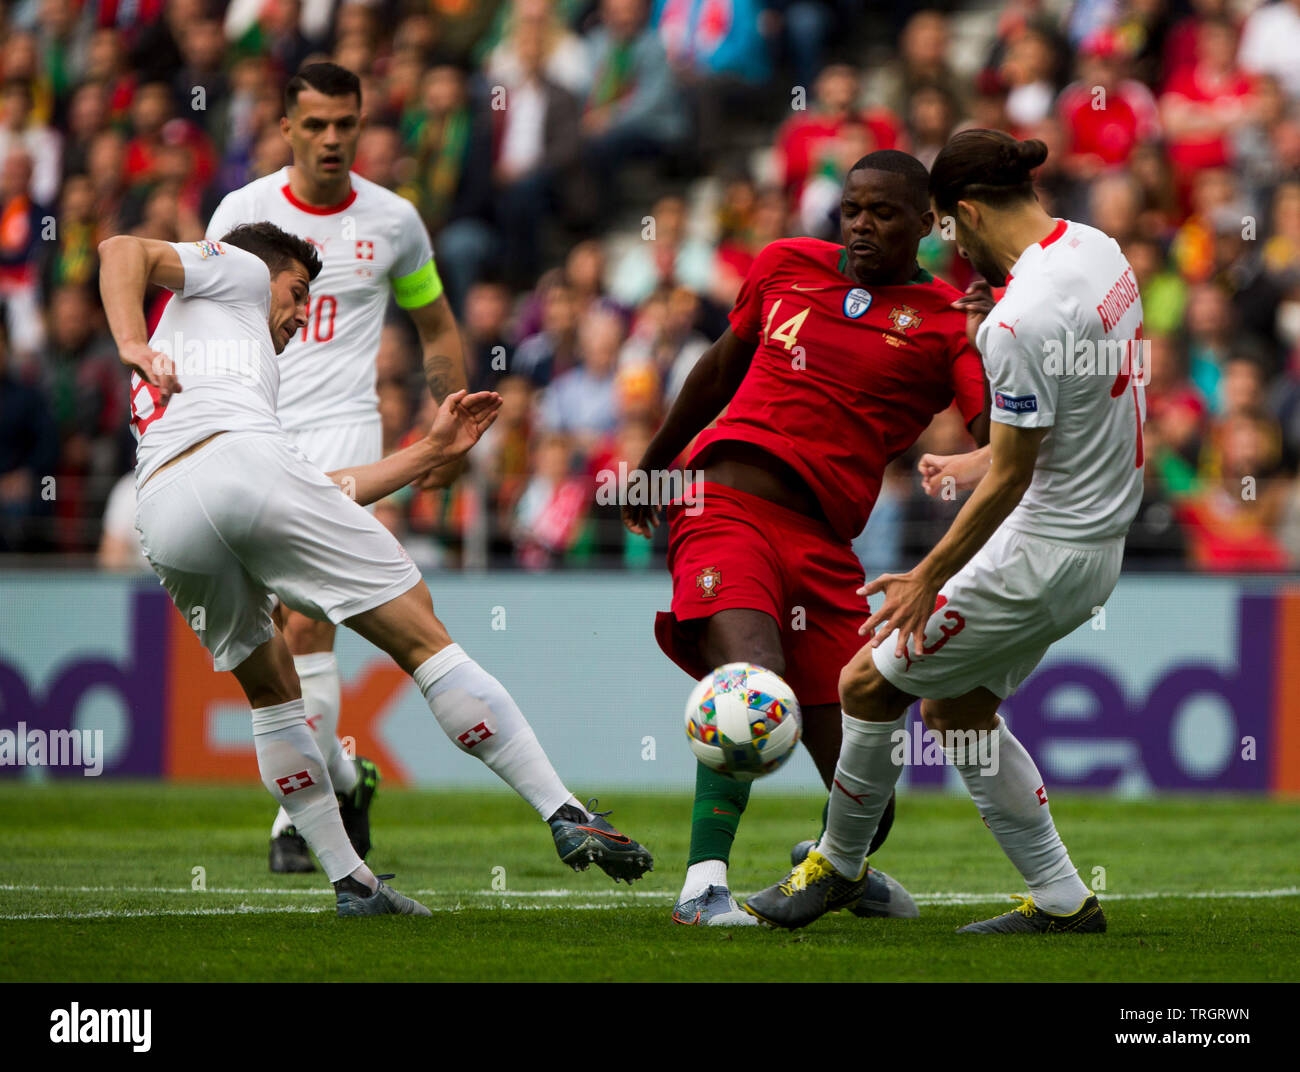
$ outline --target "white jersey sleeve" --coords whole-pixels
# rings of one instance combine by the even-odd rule
[[[399,307],[409,309],[428,304],[441,295],[442,287],[433,264],[433,249],[427,230],[414,205],[404,199],[400,199],[395,212],[397,227],[394,242],[394,257],[389,270],[389,280]]]
[[[433,250],[427,230],[414,205],[402,198],[397,210],[398,232],[394,259],[390,271],[391,277],[395,279],[405,277],[421,268],[434,257]]]
[[[991,401],[990,418],[997,422],[1025,428],[1049,428],[1056,424],[1060,376],[1048,372],[1045,362],[1044,339],[1064,335],[1068,325],[1063,321],[1069,315],[1063,301],[1059,307],[1030,309],[1009,323],[989,316],[983,341],[983,358],[989,382]]]
[[[230,245],[206,239],[196,242],[171,244],[177,251],[184,269],[185,279],[180,295],[186,298],[205,298],[224,303],[246,303],[268,312],[270,299],[270,276],[265,262],[251,253]]]

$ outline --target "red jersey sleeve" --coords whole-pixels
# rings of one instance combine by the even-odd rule
[[[955,397],[955,402],[966,425],[983,412],[987,397],[987,380],[982,359],[977,351],[964,337],[951,365],[951,388]]]
[[[745,278],[735,303],[728,317],[733,333],[746,343],[758,343],[762,330],[762,288],[781,256],[781,247],[779,243],[771,243],[756,256]]]

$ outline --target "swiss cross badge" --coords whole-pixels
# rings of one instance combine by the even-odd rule
[[[695,579],[702,598],[716,598],[720,584],[720,571],[713,566],[700,571]]]
[[[905,305],[893,307],[889,315],[889,319],[898,330],[905,333],[921,323],[922,318],[916,310]]]
[[[468,750],[489,737],[494,735],[484,722],[481,722],[458,736],[457,740]]]
[[[275,780],[283,795],[288,795],[294,792],[316,784],[306,769],[295,774],[279,778]]]
[[[374,260],[374,247],[373,242],[366,240],[358,240],[356,243],[356,258],[364,260]]]

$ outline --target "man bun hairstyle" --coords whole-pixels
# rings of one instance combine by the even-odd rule
[[[360,107],[361,99],[361,85],[359,77],[353,72],[333,62],[318,62],[304,65],[287,83],[284,96],[285,115],[290,115],[296,108],[299,95],[304,89],[311,89],[329,97],[354,95]]]
[[[1001,207],[1017,202],[1035,199],[1031,175],[1047,159],[1047,144],[1037,139],[1019,141],[1002,131],[984,129],[963,131],[951,138],[939,153],[930,172],[929,194],[941,212],[951,212],[960,200],[977,200],[995,207]]]
[[[310,243],[302,238],[288,233],[268,221],[239,225],[221,238],[220,242],[242,249],[256,256],[266,264],[272,278],[291,267],[294,262],[302,264],[307,271],[309,280],[315,280],[322,266],[318,255]]]

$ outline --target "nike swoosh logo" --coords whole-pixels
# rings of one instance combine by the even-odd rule
[[[577,829],[599,835],[613,842],[620,844],[630,844],[631,839],[625,835],[619,834],[614,834],[594,828],[586,826],[579,826]]]
[[[826,286],[809,287],[801,286],[797,284],[791,284],[791,290],[806,292],[818,291],[822,291],[830,288]]]
[[[713,811],[715,814],[730,815],[735,816],[738,814],[733,812],[727,811],[714,807]]]

